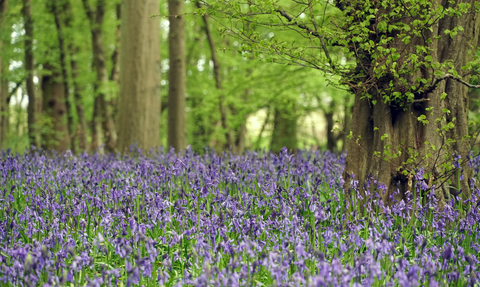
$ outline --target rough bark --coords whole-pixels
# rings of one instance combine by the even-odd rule
[[[67,122],[69,134],[68,136],[72,139],[70,142],[70,148],[74,154],[77,152],[74,137],[74,123],[72,111],[72,105],[69,96],[69,90],[70,92],[66,58],[67,49],[65,44],[64,31],[64,25],[59,17],[63,16],[61,11],[64,9],[59,9],[59,3],[56,1],[52,1],[52,14],[53,14],[57,31],[57,38],[59,43],[60,57],[60,61],[63,84],[64,90],[65,102],[67,118]]]
[[[1,54],[3,47],[3,43],[0,39],[0,152],[3,148],[3,143],[6,138],[8,123],[8,115],[9,107],[7,102],[8,90],[8,81],[4,80],[5,71],[7,71],[6,63],[4,63],[3,58]],[[3,31],[4,25],[8,8],[8,0],[3,0],[5,1],[0,1],[0,26]]]
[[[399,198],[405,198],[405,193],[411,186],[407,177],[400,172],[404,170],[411,172],[417,167],[425,167],[425,172],[432,172],[433,182],[436,186],[436,194],[441,207],[455,189],[447,189],[446,179],[452,180],[451,185],[462,189],[461,197],[465,199],[470,198],[469,182],[472,177],[472,169],[468,167],[468,157],[470,149],[470,142],[462,139],[468,135],[468,89],[464,84],[446,77],[436,88],[422,94],[405,110],[386,104],[379,92],[388,88],[389,81],[378,79],[376,83],[377,88],[368,90],[371,100],[378,100],[374,106],[371,101],[361,99],[360,93],[356,93],[352,117],[352,128],[353,136],[350,141],[344,173],[346,191],[350,190],[350,180],[354,174],[355,179],[359,181],[360,193],[365,196],[364,182],[367,177],[376,177],[378,181],[386,184],[386,190],[380,194],[384,202],[388,204],[392,202],[392,195],[398,188],[400,192]],[[470,59],[468,52],[471,44],[476,45],[479,31],[479,22],[473,1],[458,1],[472,4],[471,11],[457,18],[447,16],[431,27],[432,31],[424,30],[422,37],[412,36],[410,43],[404,44],[396,34],[394,44],[397,49],[415,55],[416,45],[432,47],[432,61],[442,63],[449,60],[453,62],[458,73],[463,74],[461,69]],[[464,162],[462,166],[464,174],[463,179],[459,183],[456,174],[443,173],[438,167],[449,152],[460,154]],[[435,120],[445,115],[441,109],[448,109],[452,112],[446,117],[447,122],[453,122],[456,126],[443,137],[435,130],[446,123],[436,123]],[[405,75],[409,85],[413,84],[418,77],[426,79],[431,82],[438,78],[422,67],[412,75]],[[358,67],[368,70],[374,68],[369,52],[358,50]],[[462,26],[465,30],[452,38],[443,32],[447,29],[453,30],[457,26]],[[418,153],[417,160],[411,164],[401,164],[409,159],[409,150]],[[441,40],[425,44],[423,37],[428,38],[440,36]],[[423,114],[430,123],[422,125],[417,118]],[[388,154],[394,155],[399,149],[403,152],[399,157],[386,159]],[[402,19],[406,24],[414,20],[406,14]],[[433,153],[429,158],[421,162],[418,160],[429,153]],[[446,93],[447,97],[443,102],[440,98],[442,93]],[[399,67],[406,58],[401,58],[397,60]],[[395,82],[396,87],[401,91],[401,83]],[[439,5],[450,5],[445,1],[439,1]],[[449,138],[456,141],[449,144],[445,140]],[[389,13],[382,8],[378,13]],[[427,112],[425,108],[433,107],[432,111]],[[436,151],[431,150],[431,145],[436,146]],[[362,207],[363,201],[359,201],[359,207]],[[388,138],[381,136],[387,134]],[[462,78],[468,81],[467,77]]]
[[[295,108],[291,109],[292,108],[286,107],[289,105],[277,105],[274,109],[274,116],[272,137],[271,141],[270,148],[272,152],[277,153],[281,151],[284,146],[290,151],[295,152],[297,149],[297,117],[295,113]],[[291,102],[291,107],[295,107],[295,103]]]
[[[160,112],[161,105],[160,94],[160,74],[159,31],[158,18],[151,18],[150,15],[159,13],[159,4],[157,0],[124,0],[122,4],[120,74],[120,90],[118,123],[119,127],[118,134],[118,149],[122,152],[126,152],[133,144],[146,151],[159,146]]]
[[[221,116],[221,123],[228,147],[235,149],[235,141],[233,136],[229,128],[227,116],[227,108],[225,105],[225,95],[222,90],[222,83],[220,67],[220,63],[218,60],[215,48],[215,44],[208,24],[208,20],[207,15],[201,15],[204,23],[204,29],[208,40],[211,53],[211,59],[213,63],[213,70],[214,76],[216,83],[216,87],[220,92],[219,104],[219,108]],[[200,2],[196,2],[197,7],[200,8],[202,7]]]
[[[33,33],[33,20],[31,11],[32,7],[32,0],[23,0],[23,8],[22,10],[24,19],[25,37],[25,67],[27,75],[26,83],[29,102],[27,110],[28,114],[28,137],[31,145],[38,147],[40,146],[40,140],[38,132],[37,121],[37,100],[36,96],[35,85],[33,81],[34,75],[34,66],[33,43],[34,36]]]
[[[47,133],[42,134],[43,146],[46,149],[53,149],[59,152],[64,152],[69,149],[70,144],[70,140],[68,132],[67,113],[65,101],[65,92],[61,74],[58,70],[53,68],[50,64],[44,64],[43,70],[51,72],[47,75],[43,75],[42,80],[43,108],[44,114],[48,121],[44,124],[48,124],[51,127]]]
[[[96,84],[94,85],[96,97],[98,98],[99,104],[94,106],[101,109],[98,113],[99,117],[93,120],[99,119],[101,121],[105,136],[105,147],[107,151],[114,151],[116,148],[117,134],[112,116],[112,111],[107,99],[109,80],[106,62],[106,54],[103,44],[102,25],[104,20],[106,0],[98,0],[95,12],[89,4],[87,0],[82,0],[85,9],[91,26],[92,47],[93,53],[93,62],[96,72]]]
[[[168,39],[169,39],[169,72],[168,76],[169,80],[168,101],[168,146],[175,148],[176,151],[181,151],[185,149],[187,145],[186,136],[186,112],[185,108],[186,104],[186,65],[185,42],[185,20],[183,0],[168,0],[169,18],[170,23]]]

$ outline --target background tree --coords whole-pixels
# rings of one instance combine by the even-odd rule
[[[7,69],[7,65],[4,62],[3,55],[0,55],[0,149],[4,148],[3,147],[3,143],[5,139],[7,130],[8,116],[8,103],[7,99],[8,93],[8,81],[5,80],[5,73]],[[5,25],[8,7],[8,0],[0,1],[0,25],[1,29],[0,34],[1,35],[5,34],[3,32]],[[0,40],[0,53],[3,49],[3,36]]]
[[[122,30],[120,65],[120,90],[118,122],[119,126],[118,147],[119,151],[126,151],[132,145],[137,144],[141,149],[148,149],[159,146],[159,135],[160,95],[160,72],[158,19],[149,17],[159,11],[158,0],[143,0],[139,1],[127,0],[123,2],[121,32]]]
[[[298,148],[327,148],[327,143],[322,108],[328,104],[323,98],[319,103],[314,100],[316,92],[323,89],[325,80],[321,74],[288,66],[274,66],[254,60],[256,56],[254,49],[237,53],[243,43],[229,37],[223,37],[219,31],[229,20],[208,21],[209,32],[216,58],[217,66],[211,61],[212,47],[205,31],[203,17],[197,13],[197,3],[184,1],[186,72],[185,108],[186,120],[186,141],[196,152],[204,152],[204,148],[215,148],[219,153],[232,147],[232,151],[240,153],[247,149],[269,149],[275,144],[284,140],[278,137],[273,142],[274,108],[285,110],[296,122],[295,142]],[[49,143],[64,141],[54,129],[52,113],[43,111],[41,85],[43,75],[51,76],[64,85],[64,93],[71,104],[70,114],[73,125],[69,140],[81,152],[90,147],[96,152],[103,143],[108,150],[106,132],[102,115],[105,111],[100,102],[99,93],[103,93],[112,117],[119,119],[120,63],[120,1],[86,1],[87,7],[82,0],[59,1],[35,0],[32,5],[32,14],[34,34],[34,54],[33,79],[38,98],[37,111],[39,132],[45,137],[57,133],[57,137],[49,136]],[[30,146],[26,131],[28,94],[24,86],[26,72],[24,62],[24,30],[22,10],[23,1],[11,0],[3,38],[5,44],[1,54],[7,67],[3,79],[8,82],[8,95],[13,95],[9,104],[11,128],[6,130],[5,147],[21,152]],[[161,80],[156,81],[162,86],[162,114],[156,114],[164,124],[160,126],[160,146],[168,147],[168,121],[169,110],[168,99],[170,66],[168,45],[161,45]],[[158,33],[163,43],[167,43],[170,28],[168,6],[164,1],[159,8],[161,18]],[[342,97],[333,88],[325,92],[335,100],[333,121],[342,120],[343,101],[336,99]],[[262,41],[283,36],[261,26],[247,28],[258,32]],[[98,85],[99,76],[96,63],[103,62],[108,78]],[[90,14],[95,19],[99,12],[103,16],[98,24],[92,24]],[[291,34],[286,37],[301,41],[303,36]],[[62,42],[58,33],[43,33],[61,29]],[[216,79],[220,79],[222,89],[218,90]],[[94,35],[101,35],[101,46]],[[296,105],[296,111],[289,110],[289,105]],[[58,9],[59,13],[52,14],[52,8]],[[95,47],[104,48],[99,54]],[[281,99],[288,96],[290,103]],[[222,125],[222,110],[225,119]],[[271,111],[267,118],[267,111]],[[232,144],[228,144],[229,137]]]
[[[70,139],[68,126],[67,111],[66,98],[62,75],[59,67],[55,67],[48,63],[46,63],[43,70],[45,74],[42,78],[43,111],[44,115],[44,125],[48,125],[50,129],[43,132],[42,136],[43,148],[50,150],[54,149],[59,152],[66,152],[70,147]]]
[[[169,68],[168,77],[169,81],[168,98],[168,146],[175,148],[176,151],[184,150],[187,146],[186,137],[186,97],[186,65],[185,42],[185,22],[184,5],[182,0],[168,0],[169,24],[169,33],[168,37],[169,43]]]
[[[104,49],[104,45],[102,27],[104,20],[106,5],[106,0],[101,0],[97,1],[96,10],[91,7],[88,0],[82,0],[83,5],[90,23],[92,40],[93,62],[95,68],[97,81],[94,86],[96,94],[94,108],[94,115],[92,129],[94,140],[91,142],[94,144],[93,149],[98,149],[98,145],[101,141],[101,130],[97,127],[102,126],[105,134],[105,146],[108,151],[114,151],[115,149],[117,138],[114,121],[113,121],[111,108],[107,100],[107,94],[110,90],[108,73],[106,61],[106,54]]]
[[[28,133],[30,144],[40,148],[39,135],[37,128],[37,103],[35,86],[33,81],[34,73],[33,38],[34,40],[33,30],[32,5],[31,0],[23,0],[23,11],[25,30],[25,67],[27,74],[26,84],[27,88],[28,98],[29,103],[28,106]]]

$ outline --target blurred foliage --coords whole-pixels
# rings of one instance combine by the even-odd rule
[[[338,82],[337,78],[327,79],[319,73],[307,68],[282,64],[270,66],[261,55],[240,51],[245,50],[240,41],[222,35],[222,30],[226,22],[210,21],[220,65],[226,104],[229,110],[228,125],[232,130],[238,130],[250,118],[259,123],[247,130],[246,148],[268,148],[273,126],[273,112],[266,123],[260,122],[262,113],[275,107],[279,107],[298,119],[299,125],[298,131],[299,147],[325,147],[326,143],[322,113],[330,109],[335,109],[336,120],[343,120],[344,104],[350,105],[354,103],[344,101],[347,92],[332,85]],[[203,22],[193,2],[187,1],[185,6],[186,14],[187,88],[187,141],[195,151],[202,151],[204,147],[221,147],[225,140],[224,133],[220,124],[219,101],[220,92],[216,88],[208,42],[203,27]],[[73,57],[78,61],[79,71],[78,83],[83,86],[82,99],[90,129],[93,116],[95,71],[92,62],[91,37],[90,26],[81,0],[69,0],[72,6],[72,28],[65,28],[66,46],[73,43],[79,47],[79,51],[76,55],[67,54],[67,64]],[[58,40],[53,16],[48,9],[49,0],[32,0],[35,32],[34,52],[36,68],[35,75],[40,80],[45,73],[42,66],[47,63],[60,66]],[[24,78],[26,73],[23,66],[24,50],[23,43],[24,35],[22,13],[22,2],[18,0],[10,0],[7,23],[2,31],[1,36],[5,43],[0,55],[10,63],[10,71],[3,76],[10,82],[10,89]],[[162,73],[161,82],[162,109],[160,134],[163,146],[167,144],[167,121],[168,105],[167,101],[168,83],[168,31],[167,4],[162,2],[158,16],[161,38],[161,53]],[[107,66],[110,72],[113,66],[112,55],[116,48],[116,30],[118,23],[115,7],[120,1],[107,1],[107,8],[103,27],[104,46],[107,54]],[[4,148],[13,148],[21,153],[29,144],[24,133],[17,133],[14,127],[20,118],[26,134],[26,99],[18,116],[12,112],[15,107],[11,104],[8,138],[4,143]],[[276,36],[268,28],[257,26],[249,29],[256,29],[265,40]],[[115,92],[110,99],[115,111],[116,98],[118,94],[118,85],[112,81],[111,86]],[[280,36],[301,40],[297,32]],[[295,111],[287,105],[293,101],[299,104]],[[69,81],[73,81],[70,65],[67,65]],[[76,122],[79,122],[73,106],[71,112]],[[19,95],[26,90],[23,84],[17,92]],[[73,85],[70,90],[69,98],[73,100]],[[45,125],[40,128],[48,132],[49,126]],[[258,138],[263,124],[262,138]],[[37,84],[37,90],[41,92],[41,87]],[[94,0],[89,3],[94,6]]]

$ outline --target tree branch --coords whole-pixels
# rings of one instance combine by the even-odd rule
[[[427,94],[432,92],[436,89],[438,84],[442,81],[449,79],[452,79],[470,88],[480,89],[480,85],[473,85],[466,82],[461,79],[450,74],[445,74],[445,75],[435,80],[435,82],[425,90],[424,91],[423,93],[427,93]]]
[[[280,15],[287,19],[288,21],[293,23],[299,27],[300,28],[307,31],[307,33],[314,36],[320,40],[322,47],[323,50],[333,70],[335,67],[327,49],[325,44],[323,35],[311,29],[305,25],[304,24],[300,24],[291,16],[281,7],[282,8],[275,10],[280,13]],[[312,13],[312,20],[314,25],[317,31],[317,25],[314,19]]]
[[[14,95],[25,79],[24,79],[20,80],[20,81],[16,83],[16,85],[8,95],[7,98],[7,103],[9,102],[11,97]]]

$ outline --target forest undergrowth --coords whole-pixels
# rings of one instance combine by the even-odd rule
[[[471,204],[461,203],[459,198],[452,198],[442,213],[437,209],[435,198],[422,175],[423,170],[417,170],[413,190],[405,200],[386,208],[374,195],[365,207],[366,217],[355,216],[349,213],[349,201],[344,196],[342,174],[346,155],[306,150],[291,155],[285,150],[276,155],[266,152],[247,152],[240,156],[224,153],[220,155],[210,150],[201,155],[188,150],[181,156],[161,150],[147,154],[133,149],[127,155],[47,154],[41,151],[31,150],[22,155],[4,152],[0,156],[0,285],[5,286],[366,286],[480,286],[480,190],[474,190]],[[469,160],[478,175],[480,157],[472,155]],[[371,179],[372,190],[382,191],[383,185]]]

